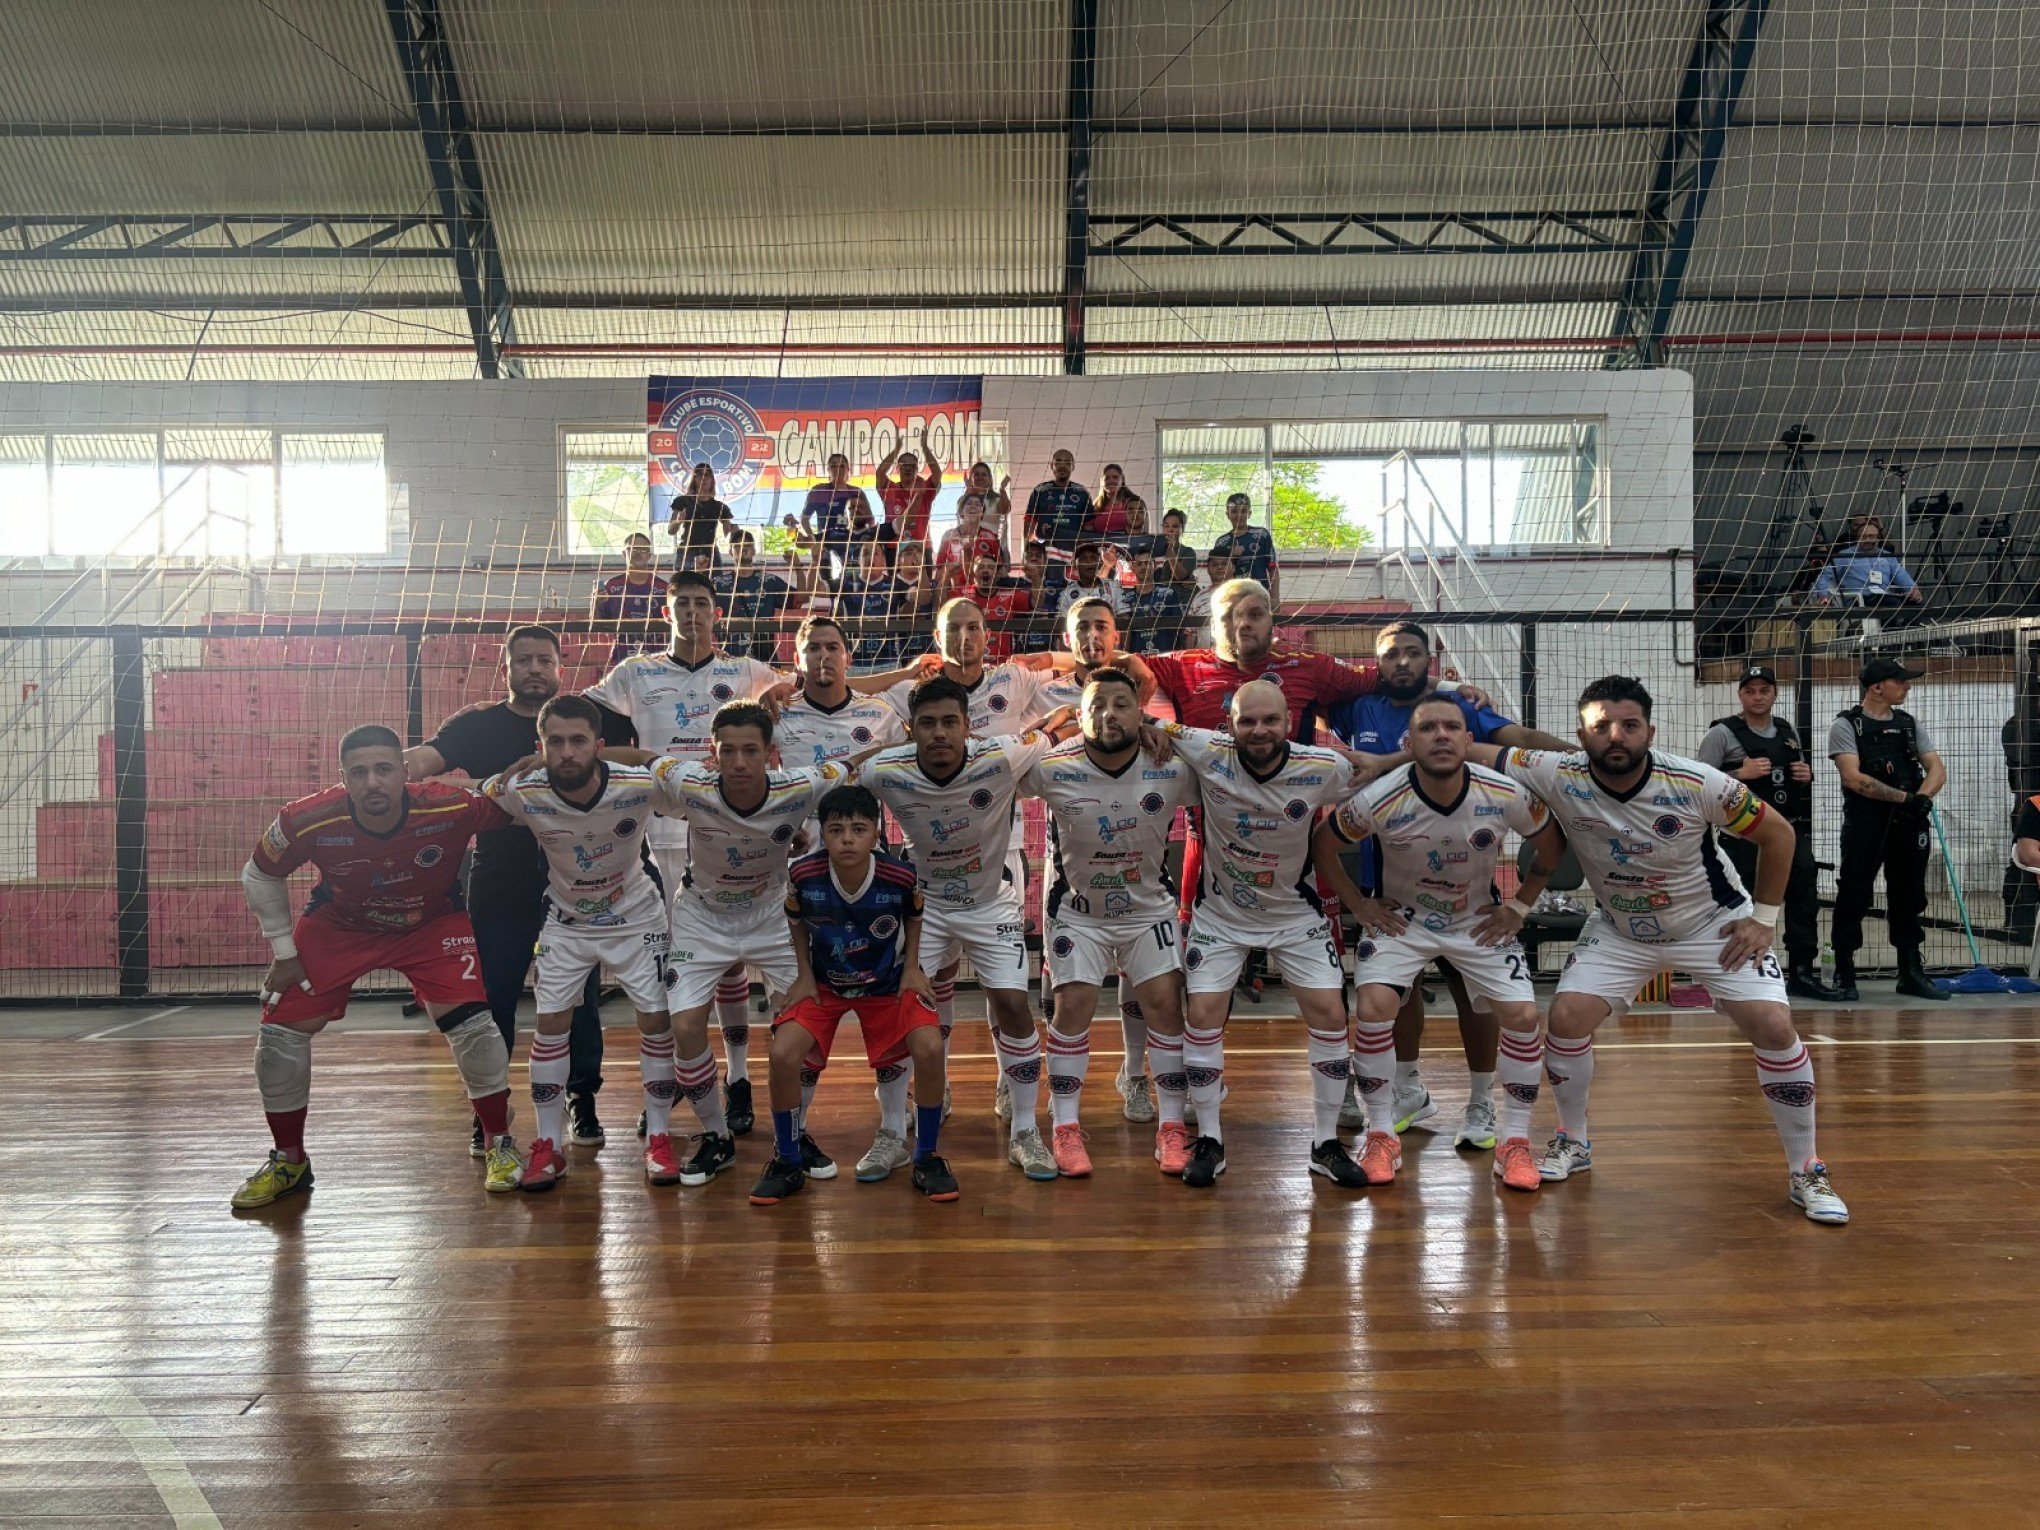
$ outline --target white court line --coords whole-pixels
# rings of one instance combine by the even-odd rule
[[[186,1012],[190,1006],[175,1006],[148,1015],[136,1020],[109,1027],[78,1039],[85,1041],[92,1041],[106,1038],[122,1032],[182,1013]]]
[[[110,1381],[99,1406],[111,1418],[156,1489],[178,1530],[224,1530],[219,1520],[167,1434],[151,1416],[140,1398],[122,1382]]]

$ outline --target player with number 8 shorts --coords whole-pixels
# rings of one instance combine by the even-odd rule
[[[1313,847],[1318,870],[1368,931],[1357,951],[1354,1065],[1369,1127],[1360,1162],[1371,1185],[1390,1182],[1399,1163],[1394,1096],[1394,1031],[1397,1015],[1428,964],[1448,958],[1474,994],[1485,1000],[1502,1026],[1500,1057],[1504,1097],[1494,1171],[1510,1188],[1534,1192],[1540,1182],[1527,1135],[1542,1063],[1539,1018],[1526,960],[1516,934],[1565,850],[1563,837],[1536,796],[1502,774],[1465,762],[1470,733],[1457,699],[1432,695],[1412,708],[1408,728],[1412,763],[1363,787],[1318,828]],[[1493,883],[1506,832],[1530,839],[1536,857],[1513,901],[1501,903]],[[1339,848],[1373,838],[1381,849],[1381,897],[1367,897],[1354,886],[1340,861]]]
[[[1809,1055],[1794,1027],[1785,982],[1771,946],[1794,850],[1794,831],[1782,815],[1763,806],[1744,784],[1700,762],[1655,751],[1651,696],[1633,676],[1606,676],[1584,688],[1578,704],[1580,753],[1564,754],[1472,745],[1473,760],[1493,764],[1541,796],[1560,824],[1600,905],[1588,919],[1566,963],[1548,1022],[1545,1068],[1559,1109],[1559,1130],[1538,1165],[1545,1181],[1561,1180],[1593,1166],[1586,1102],[1594,1068],[1593,1031],[1607,1016],[1624,1011],[1640,988],[1665,970],[1682,970],[1706,985],[1718,1009],[1753,1044],[1759,1082],[1788,1159],[1788,1196],[1813,1222],[1844,1224],[1849,1214],[1815,1148],[1815,1080]],[[1754,904],[1715,840],[1720,831],[1754,842],[1758,852]]]

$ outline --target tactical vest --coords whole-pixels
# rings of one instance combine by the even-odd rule
[[[1797,828],[1811,822],[1812,782],[1794,782],[1788,767],[1806,758],[1791,725],[1782,718],[1773,718],[1775,733],[1768,739],[1756,733],[1739,714],[1718,719],[1715,726],[1727,727],[1746,756],[1770,762],[1770,778],[1746,783],[1758,798],[1779,810]]]
[[[1871,779],[1905,792],[1916,791],[1926,776],[1917,745],[1917,723],[1911,715],[1897,708],[1886,720],[1867,716],[1859,704],[1838,715],[1850,720],[1856,734],[1859,771]],[[1844,792],[1845,812],[1885,812],[1892,805],[1876,802],[1857,793]]]

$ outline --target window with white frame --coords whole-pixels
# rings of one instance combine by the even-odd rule
[[[407,529],[394,524],[381,433],[306,433],[228,426],[144,430],[0,434],[0,556],[78,559],[106,557],[262,562],[295,557],[385,557],[401,552]]]
[[[1561,546],[1605,546],[1607,536],[1599,419],[1494,421],[1432,420],[1205,423],[1161,428],[1163,503],[1187,513],[1187,540],[1202,547],[1226,531],[1225,502],[1233,492],[1250,496],[1254,523],[1270,528],[1283,549],[1331,553],[1459,545],[1493,551]]]
[[[650,523],[648,462],[645,433],[641,431],[567,430],[561,434],[562,493],[565,548],[570,556],[620,556],[624,539],[633,533],[648,531]]]

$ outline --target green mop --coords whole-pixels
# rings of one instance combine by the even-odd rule
[[[1979,994],[2000,993],[2040,993],[2040,983],[2024,976],[2005,976],[1982,962],[1960,881],[1949,848],[1947,837],[1936,807],[1929,799],[1928,811],[1941,847],[1945,874],[1955,899],[1963,930],[1974,965],[1967,971],[1952,977],[1934,979],[1935,986],[1949,993]]]

